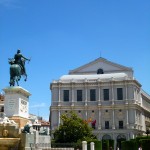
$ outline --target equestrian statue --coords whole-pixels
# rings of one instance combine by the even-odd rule
[[[23,76],[25,77],[24,81],[27,81],[27,75],[25,67],[25,63],[26,61],[30,61],[31,60],[25,57],[21,54],[21,50],[18,49],[16,54],[15,54],[14,58],[9,59],[10,69],[10,83],[9,81],[10,86],[15,86],[15,82],[16,82],[18,87],[19,85],[18,81],[22,78],[20,77]]]

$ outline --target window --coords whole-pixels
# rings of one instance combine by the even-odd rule
[[[103,74],[104,73],[103,68],[102,70],[101,68],[97,70],[97,74]]]
[[[109,121],[105,121],[105,129],[109,129]]]
[[[123,89],[121,88],[117,88],[117,100],[123,100]]]
[[[105,102],[107,100],[109,100],[109,89],[103,89],[103,93],[104,95],[103,94],[104,97]]]
[[[69,90],[64,90],[64,94],[63,97],[64,101],[69,101]]]
[[[95,89],[91,89],[90,92],[90,101],[96,101],[96,90]]]
[[[123,129],[123,121],[119,121],[119,129]]]
[[[4,106],[2,106],[0,110],[0,112],[4,112]]]
[[[77,101],[82,101],[82,90],[77,90]]]

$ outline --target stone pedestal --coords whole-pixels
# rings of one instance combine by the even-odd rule
[[[19,127],[24,127],[24,125],[28,122],[29,112],[29,96],[31,95],[28,91],[23,88],[19,86],[14,86],[16,87],[8,87],[2,90],[5,92],[4,107],[4,112],[6,115],[8,117],[13,120],[17,123],[18,123]]]
[[[33,142],[34,144],[34,134],[30,134],[22,133],[21,134],[20,138],[21,136],[21,142],[19,148],[19,150],[33,150],[31,149]]]
[[[21,117],[17,116],[8,117],[11,119],[9,120],[13,120],[18,124],[19,128],[21,128],[25,126],[29,120],[26,118]]]

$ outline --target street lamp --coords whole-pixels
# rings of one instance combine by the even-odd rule
[[[66,142],[66,132],[64,131],[63,135],[64,133],[64,142]]]
[[[150,134],[150,130],[148,129],[147,128],[146,133],[148,138],[148,134]]]

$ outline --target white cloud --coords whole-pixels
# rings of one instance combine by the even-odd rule
[[[39,103],[41,104],[36,104],[28,107],[32,108],[37,108],[46,107],[46,104],[44,103]]]

